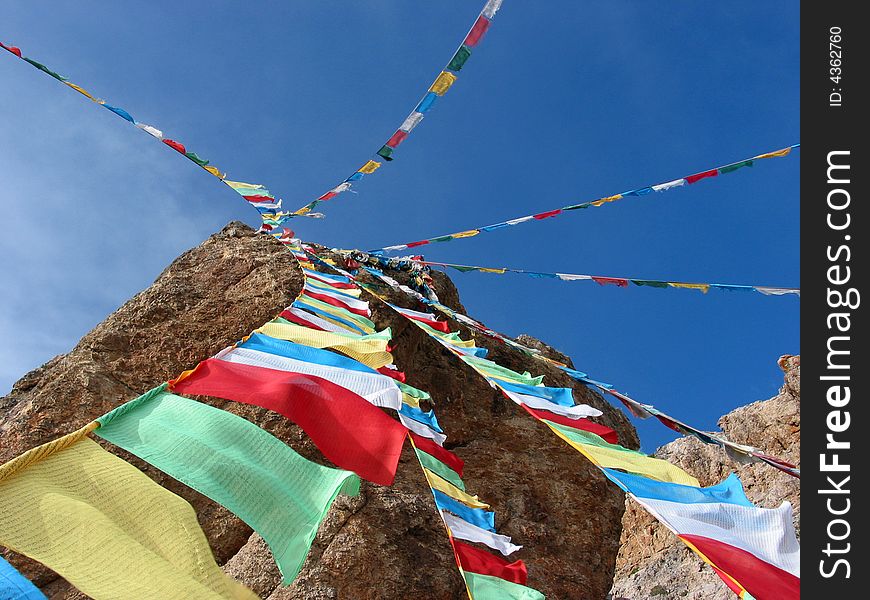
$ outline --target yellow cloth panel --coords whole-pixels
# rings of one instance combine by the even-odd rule
[[[428,469],[423,468],[426,477],[431,488],[437,490],[470,507],[487,509],[491,506],[479,501],[479,497],[470,495]]]
[[[360,168],[359,172],[367,174],[371,174],[381,166],[381,163],[373,160],[370,160]]]
[[[676,283],[672,282],[668,284],[673,288],[695,289],[700,290],[701,292],[706,294],[709,290],[710,286],[709,284],[698,284],[680,283]]]
[[[0,480],[0,544],[45,564],[95,600],[141,600],[145,598],[256,600],[255,595],[223,573],[217,565],[191,506],[181,498],[162,488],[133,466],[106,451],[79,431],[72,434],[73,444],[51,442],[9,462],[15,462],[36,451],[37,459]]]
[[[345,294],[359,298],[362,292],[360,289],[342,288],[337,288],[329,284],[312,277],[310,278],[307,277],[305,283],[311,286],[318,288]]]
[[[235,181],[224,179],[223,181],[228,185],[233,188],[243,188],[266,189],[263,185],[259,184],[255,184]]]
[[[698,487],[700,486],[698,480],[679,468],[663,460],[649,457],[637,452],[611,449],[587,444],[582,444],[568,438],[557,429],[548,425],[551,430],[573,447],[582,453],[592,462],[599,467],[621,469],[631,473],[646,476],[656,480]]]
[[[420,408],[419,399],[416,398],[408,394],[403,392],[402,395],[402,399],[403,403],[418,409]]]
[[[622,198],[622,194],[618,194],[613,196],[604,198],[594,201],[590,203],[592,206],[599,207],[604,204],[610,202],[618,200]]]
[[[780,150],[764,154],[754,157],[754,159],[762,159],[787,156],[791,151],[791,147],[785,148]]]
[[[467,230],[462,232],[452,234],[453,239],[457,239],[471,237],[478,235],[480,232],[480,230],[475,229],[471,230]]]
[[[487,273],[502,274],[506,273],[506,269],[502,268],[485,268],[479,267],[479,271]]]
[[[442,71],[428,90],[440,96],[447,92],[457,79],[457,77],[451,73],[444,71]]]
[[[272,337],[322,349],[329,348],[340,352],[372,368],[377,369],[393,362],[393,356],[385,350],[389,341],[386,336],[379,334],[372,336],[356,336],[316,330],[294,324],[272,323],[267,323],[255,331]]]
[[[219,178],[223,178],[224,174],[216,167],[207,165],[202,167],[204,169],[214,176]]]
[[[89,93],[78,85],[68,82],[63,82],[63,83],[82,94],[91,100],[96,101],[96,99]]]

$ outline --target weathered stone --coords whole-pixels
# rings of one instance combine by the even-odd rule
[[[82,339],[75,348],[23,377],[0,403],[0,462],[74,429],[207,358],[276,315],[300,291],[302,279],[294,260],[275,240],[255,233],[242,223],[233,223],[174,261],[149,288],[134,297]],[[449,435],[447,446],[466,461],[465,480],[471,493],[478,493],[496,509],[498,529],[525,547],[513,557],[527,560],[530,584],[552,599],[603,599],[611,586],[624,508],[623,495],[580,455],[512,403],[493,391],[481,377],[391,310],[369,297],[378,327],[392,326],[395,362],[407,375],[409,383],[431,392],[440,423]],[[193,504],[218,560],[228,572],[271,600],[326,598],[358,599],[407,598],[458,600],[467,596],[434,504],[414,454],[406,447],[393,487],[364,483],[359,498],[340,498],[330,512],[298,577],[289,587],[280,587],[280,576],[264,543],[228,511],[122,451],[105,445]],[[574,387],[577,400],[598,407],[606,414],[599,420],[617,430],[625,446],[638,447],[636,432],[621,412],[559,370],[477,334],[477,344],[491,349],[491,358],[510,368],[545,375],[547,384]],[[282,416],[254,407],[211,399],[203,400],[254,421],[311,460],[326,463],[305,434]],[[48,569],[6,551],[6,555],[54,599],[82,597]],[[463,311],[454,284],[442,273],[432,273],[441,301]],[[392,301],[415,309],[405,297],[383,290]],[[396,278],[407,282],[406,273],[390,272]]]

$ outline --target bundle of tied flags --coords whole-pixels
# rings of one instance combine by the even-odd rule
[[[382,360],[359,365],[354,372],[385,379],[398,394],[385,401],[381,397],[369,399],[376,405],[396,409],[400,423],[405,426],[443,522],[450,533],[451,543],[470,596],[476,600],[517,599],[536,600],[545,597],[527,585],[527,569],[522,559],[511,562],[471,544],[481,544],[507,557],[522,548],[513,544],[511,538],[496,532],[494,511],[476,496],[470,495],[462,478],[464,463],[457,455],[443,447],[447,437],[432,410],[425,410],[422,404],[432,401],[429,393],[403,383],[404,375],[390,363],[391,358],[387,353]],[[285,244],[297,259],[306,278],[303,289],[296,301],[277,319],[266,325],[242,344],[219,356],[224,359],[247,362],[264,358],[246,356],[231,358],[234,352],[251,348],[250,341],[261,344],[257,337],[266,332],[286,337],[292,333],[298,337],[308,328],[322,332],[321,336],[340,336],[339,340],[353,338],[366,345],[377,336],[368,303],[359,299],[362,292],[351,277],[344,274],[332,274],[316,270],[312,260],[301,246],[291,241]],[[388,331],[378,339],[389,341]],[[417,313],[418,318],[425,319],[431,315]],[[433,326],[441,327],[441,323],[433,320]],[[325,267],[330,265],[316,260]]]

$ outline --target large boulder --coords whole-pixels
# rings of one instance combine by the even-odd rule
[[[0,403],[0,462],[77,428],[205,359],[275,316],[301,289],[302,275],[292,256],[275,240],[234,222],[173,262],[150,287],[132,298],[82,339],[75,348],[23,377]],[[449,437],[446,446],[466,461],[465,480],[469,489],[493,505],[499,530],[525,546],[515,557],[527,560],[530,584],[552,599],[601,599],[610,589],[617,557],[624,507],[624,496],[583,457],[490,388],[484,380],[415,327],[369,296],[378,327],[392,327],[397,366],[407,373],[408,383],[431,392],[439,421]],[[133,463],[159,483],[192,503],[218,560],[228,572],[270,600],[337,598],[358,600],[387,598],[458,599],[467,597],[444,530],[413,452],[406,448],[393,487],[364,483],[358,498],[339,498],[325,520],[303,569],[291,586],[281,588],[279,573],[263,540],[228,511],[137,459],[105,443],[107,448]],[[597,394],[575,383],[561,371],[500,344],[478,337],[477,344],[491,349],[493,359],[510,368],[545,375],[548,385],[575,387],[575,398],[605,411],[601,421],[617,430],[624,445],[638,448],[636,433],[624,416]],[[276,414],[254,407],[216,400],[208,401],[261,425],[309,459],[328,464],[299,427]],[[52,598],[81,598],[81,594],[50,570],[7,551],[5,555]],[[456,289],[446,275],[434,273],[435,284],[443,303],[462,309]],[[406,299],[384,289],[392,301],[414,308]]]

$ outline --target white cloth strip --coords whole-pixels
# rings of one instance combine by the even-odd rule
[[[284,310],[291,313],[299,318],[317,327],[319,327],[326,331],[344,334],[356,334],[342,327],[313,314],[298,308],[293,307],[289,307]]]
[[[442,518],[451,531],[453,537],[468,541],[481,543],[507,556],[521,549],[523,547],[513,544],[509,536],[494,533],[474,525],[446,511],[441,511]]]
[[[686,179],[679,179],[668,182],[656,185],[651,186],[653,190],[657,192],[661,191],[665,191],[675,187],[683,186],[687,183]]]
[[[588,405],[580,404],[569,407],[559,405],[542,398],[514,392],[503,388],[499,388],[517,404],[525,405],[531,408],[548,411],[572,419],[601,416],[603,412]]]
[[[398,411],[402,404],[401,392],[390,377],[377,373],[368,373],[302,361],[265,352],[243,348],[235,348],[216,357],[226,361],[236,363],[316,376],[328,380],[357,394],[376,406],[390,408]]]
[[[302,288],[305,290],[315,294],[319,294],[328,296],[342,303],[349,308],[363,311],[370,315],[369,304],[367,301],[360,300],[356,298],[352,298],[335,292],[311,285],[307,284]]]
[[[800,547],[794,530],[791,503],[785,502],[776,510],[725,503],[703,503],[689,504],[632,496],[670,529],[678,534],[706,537],[748,552],[761,560],[799,577],[800,573]]]
[[[400,422],[404,425],[411,431],[421,436],[432,440],[440,446],[442,446],[447,437],[445,434],[438,433],[426,425],[399,413],[398,415]]]

